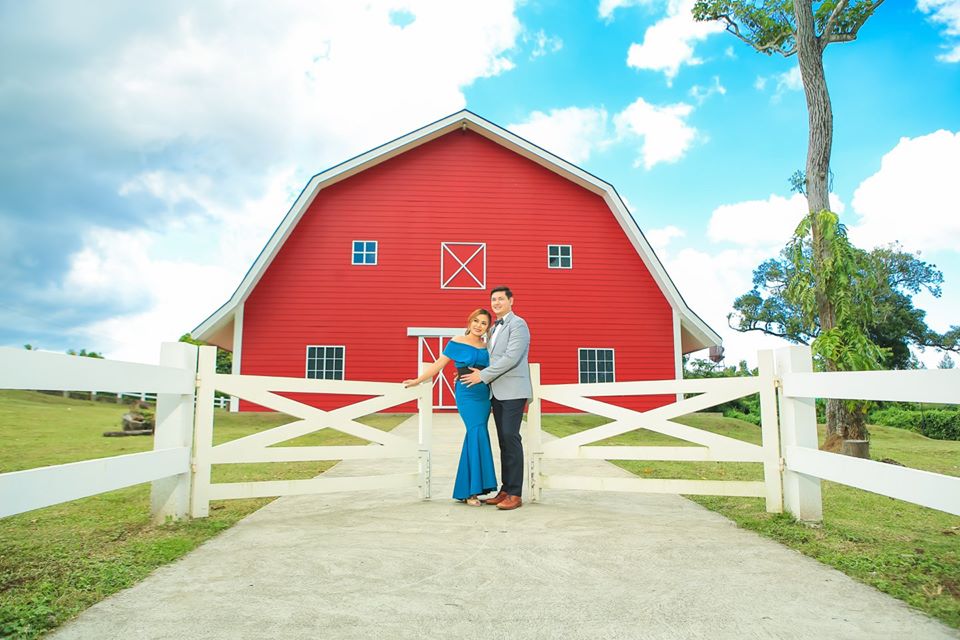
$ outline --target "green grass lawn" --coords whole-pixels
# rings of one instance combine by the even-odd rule
[[[763,498],[689,496],[694,501],[735,521],[740,526],[760,533],[834,567],[855,578],[904,601],[955,628],[960,628],[960,517],[834,483],[822,482],[824,524],[815,528],[798,522],[788,515],[766,513]],[[960,477],[960,442],[934,440],[900,429],[871,425],[871,456],[875,459],[890,459],[911,467]],[[617,465],[643,478],[693,478],[713,480],[763,480],[761,464],[749,463],[615,461]],[[753,443],[760,443],[760,427],[716,414],[696,414],[676,419],[681,423]],[[562,437],[609,421],[592,415],[543,417],[544,430]],[[677,445],[691,444],[641,429],[596,444],[601,445]]]
[[[143,579],[157,567],[175,560],[270,501],[270,498],[213,502],[209,518],[154,526],[149,521],[149,484],[144,484],[0,519],[0,638],[34,638],[55,627],[100,600]],[[123,405],[76,400],[27,391],[0,391],[0,473],[150,450],[153,442],[151,437],[104,438],[101,432],[119,430],[121,416],[127,410]],[[213,468],[213,482],[312,478],[332,466],[334,461],[219,465]],[[215,415],[214,439],[217,444],[291,421],[289,417],[273,413],[232,414],[218,409]],[[363,440],[329,429],[284,443],[288,445],[339,445],[364,444]],[[399,415],[371,415],[359,421],[389,431],[407,417]]]

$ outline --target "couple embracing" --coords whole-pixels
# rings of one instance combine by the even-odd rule
[[[404,381],[404,385],[409,387],[431,379],[453,360],[458,370],[455,393],[458,410],[466,429],[452,497],[472,506],[494,505],[501,510],[511,510],[520,507],[524,469],[520,428],[526,402],[533,396],[528,365],[530,333],[526,322],[512,311],[513,294],[508,287],[497,287],[491,291],[490,306],[497,318],[494,323],[490,312],[481,307],[470,314],[465,335],[453,337],[443,351],[443,355],[418,378]],[[497,483],[487,425],[491,409],[494,417],[501,456],[502,485],[494,497],[481,500],[479,496],[497,490]]]

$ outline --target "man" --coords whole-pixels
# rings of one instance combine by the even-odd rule
[[[521,494],[524,474],[523,453],[520,431],[523,413],[527,402],[532,396],[532,386],[529,373],[528,358],[530,335],[526,322],[512,311],[513,295],[508,287],[502,286],[491,290],[491,307],[498,319],[489,331],[487,344],[490,356],[490,366],[482,370],[474,369],[472,373],[461,378],[468,386],[482,382],[489,385],[491,393],[491,406],[496,426],[501,456],[501,489],[495,497],[482,501],[503,510],[511,510],[522,506]]]

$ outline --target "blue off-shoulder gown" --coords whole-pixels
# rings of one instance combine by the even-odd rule
[[[488,429],[488,422],[491,404],[488,384],[481,383],[468,387],[458,380],[455,389],[456,404],[466,429],[453,491],[453,498],[463,500],[472,496],[484,494],[497,489],[497,483]],[[483,368],[489,365],[489,352],[484,348],[477,348],[467,344],[449,341],[442,353],[455,362],[457,367],[470,367]]]

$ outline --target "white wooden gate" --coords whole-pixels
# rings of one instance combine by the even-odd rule
[[[384,488],[419,487],[421,498],[430,498],[430,450],[432,403],[430,386],[422,385],[407,389],[395,383],[326,380],[218,374],[215,370],[216,352],[215,347],[201,347],[199,355],[194,454],[194,480],[191,498],[191,517],[208,516],[209,500],[309,494]],[[417,458],[417,467],[411,466],[410,473],[349,477],[322,477],[300,480],[218,483],[211,483],[211,464],[389,458]],[[298,418],[293,422],[218,445],[213,446],[213,400],[215,389]],[[357,422],[356,418],[410,401],[418,401],[419,427],[417,440],[403,438]],[[371,445],[278,447],[272,446],[325,428],[331,428],[370,441]],[[331,411],[324,411],[282,396],[275,392],[301,392],[325,394],[375,396]]]
[[[530,425],[530,483],[534,500],[540,499],[542,488],[765,497],[768,512],[780,512],[783,504],[780,471],[780,451],[772,351],[761,351],[759,355],[759,377],[544,385],[540,384],[539,364],[530,364],[535,396],[530,406],[528,418]],[[755,462],[763,465],[764,481],[717,481],[682,479],[654,479],[556,475],[542,474],[542,460],[574,458],[633,460],[742,462]],[[760,393],[762,421],[762,444],[758,445],[673,422],[672,418],[695,412],[755,393]],[[592,414],[612,418],[612,422],[546,443],[541,438],[541,400],[546,400]],[[592,443],[642,428],[701,445],[697,447],[643,446],[586,446]],[[595,399],[610,396],[654,395],[658,394],[699,394],[668,405],[642,412],[620,407]]]

